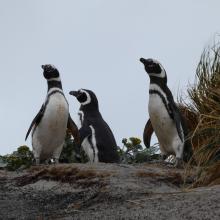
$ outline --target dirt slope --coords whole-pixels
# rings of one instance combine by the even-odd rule
[[[161,164],[145,164],[133,166],[127,165],[105,164],[92,165],[90,164],[73,164],[69,165],[55,165],[34,167],[29,170],[18,173],[12,172],[0,171],[0,219],[103,219],[150,219],[155,220],[166,219],[210,219],[214,220],[220,219],[220,186],[201,188],[190,190],[183,189],[183,170],[173,169]]]

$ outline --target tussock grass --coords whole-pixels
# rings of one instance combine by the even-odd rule
[[[191,142],[192,146],[192,151],[195,152],[195,151],[198,147],[200,144],[200,138],[194,134],[194,132],[198,124],[199,120],[199,112],[195,111],[196,110],[191,107],[193,106],[191,106],[182,100],[181,100],[178,105],[178,107],[181,113],[185,120],[188,130],[188,135],[187,139]],[[194,161],[195,158],[192,157],[193,161]]]
[[[220,183],[220,113],[220,44],[216,44],[211,48],[205,49],[199,62],[196,72],[196,79],[195,84],[191,86],[188,90],[188,94],[190,98],[190,103],[185,106],[187,110],[187,119],[188,123],[191,133],[191,141],[193,148],[194,153],[193,156],[197,164],[198,168],[198,174],[193,186],[198,186],[211,185],[214,183]]]

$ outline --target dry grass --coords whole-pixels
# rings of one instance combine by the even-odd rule
[[[220,46],[215,43],[215,46],[204,51],[199,62],[196,73],[196,80],[195,84],[188,89],[188,93],[190,98],[190,103],[186,107],[189,114],[187,119],[190,126],[191,134],[191,140],[194,152],[193,158],[194,157],[198,166],[198,174],[193,186],[201,186],[208,185],[214,183],[219,183],[220,175],[220,161],[219,163],[220,157]]]
[[[157,179],[159,181],[168,182],[173,184],[179,186],[184,184],[184,180],[182,175],[178,172],[173,171],[169,170],[168,172],[161,173],[163,172],[148,172],[140,170],[141,171],[137,171],[136,176],[142,178],[150,178]]]
[[[201,172],[198,176],[196,180],[193,184],[192,187],[207,186],[211,186],[220,184],[220,161],[218,162],[212,164],[212,165],[205,167],[204,167],[199,171]]]
[[[162,175],[159,173],[148,172],[141,170],[139,171],[137,171],[136,176],[142,178],[151,177],[155,178],[153,177],[159,177]]]
[[[29,171],[29,173],[18,178],[17,179],[17,183],[19,186],[23,186],[32,183],[36,182],[42,179],[45,180],[50,180],[64,182],[72,184],[77,184],[82,187],[87,187],[94,184],[98,183],[106,177],[113,175],[109,172],[105,171],[98,172],[94,170],[90,169],[81,169],[72,165],[58,165],[56,166],[44,166],[32,167]]]
[[[188,137],[190,139],[192,146],[193,153],[196,149],[197,149],[200,144],[201,139],[198,136],[194,135],[194,132],[198,124],[199,120],[199,113],[197,112],[185,103],[185,104],[182,102],[178,104],[179,109],[186,122],[187,126],[189,132]]]

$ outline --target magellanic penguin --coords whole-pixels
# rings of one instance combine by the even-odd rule
[[[158,139],[160,147],[161,154],[164,159],[170,155],[176,155],[176,162],[175,166],[178,167],[181,165],[182,159],[185,161],[188,161],[191,155],[191,147],[189,141],[187,141],[188,130],[185,122],[177,106],[174,101],[172,94],[167,85],[167,77],[166,72],[162,65],[157,61],[153,59],[147,59],[141,58],[140,61],[144,64],[146,72],[147,72],[150,78],[149,98],[148,109],[150,120],[146,125],[144,135],[151,135],[154,130]],[[145,144],[149,145],[149,138],[144,137]]]
[[[33,120],[27,132],[25,141],[32,129],[32,144],[34,157],[37,165],[38,164],[45,161],[49,159],[54,159],[56,164],[58,162],[64,143],[67,128],[70,130],[77,143],[79,141],[79,133],[77,127],[71,118],[69,112],[69,106],[63,92],[59,73],[57,69],[52,65],[42,65],[43,74],[47,81],[48,89],[46,99],[40,110]]]
[[[96,162],[115,163],[119,162],[119,157],[117,151],[117,145],[113,134],[110,128],[107,123],[103,119],[101,114],[99,111],[99,106],[98,101],[96,95],[91,90],[81,89],[77,91],[71,91],[70,94],[76,97],[81,104],[79,112],[80,122],[79,131],[80,135],[81,145],[86,154],[91,162],[98,163]]]

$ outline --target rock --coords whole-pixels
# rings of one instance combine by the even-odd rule
[[[71,164],[47,165],[36,166],[19,173],[13,172],[0,171],[0,210],[2,219],[67,219],[159,219],[219,219],[220,213],[219,201],[220,197],[220,186],[199,188],[191,190],[187,190],[187,185],[183,185],[183,180],[184,170],[171,168],[161,164],[149,163],[138,165],[112,164],[91,164]]]

